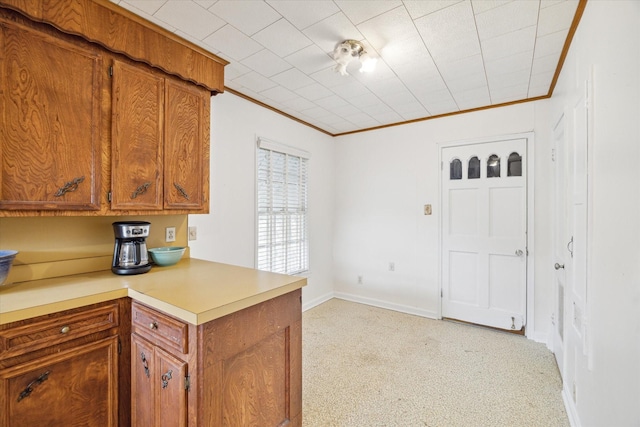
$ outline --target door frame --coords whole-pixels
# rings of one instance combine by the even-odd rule
[[[437,144],[439,161],[441,168],[438,180],[438,187],[440,207],[444,202],[442,175],[443,162],[443,149],[451,147],[497,142],[516,139],[526,139],[526,150],[527,174],[526,178],[527,208],[526,216],[527,228],[526,300],[525,336],[536,341],[543,341],[547,338],[535,336],[534,308],[535,294],[534,268],[535,264],[534,255],[534,207],[534,150],[535,144],[533,131],[523,133],[509,134],[440,143]],[[438,279],[440,294],[440,299],[437,312],[438,319],[442,319],[443,274],[442,268],[443,252],[442,208],[438,217]]]

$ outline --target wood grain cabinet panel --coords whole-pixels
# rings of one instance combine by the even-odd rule
[[[270,427],[283,426],[300,427],[302,422],[301,309],[301,291],[297,290],[198,326],[188,325],[188,352],[184,353],[171,346],[163,348],[163,340],[154,337],[145,332],[145,339],[136,333],[132,333],[132,426],[139,426],[240,427],[251,426]],[[172,376],[163,390],[163,374]],[[188,385],[185,389],[180,382],[186,379]],[[154,310],[147,307],[146,312]]]
[[[113,66],[112,99],[112,129],[111,208],[118,210],[161,210],[163,206],[162,174],[163,170],[163,134],[164,78],[141,67],[135,67],[115,60]]]
[[[23,26],[0,19],[0,156],[0,210],[100,210],[101,141],[100,137],[102,66],[102,58],[98,51],[67,42]]]
[[[128,298],[113,301],[6,324],[0,326],[0,427],[48,426],[83,427],[87,426],[106,427],[129,424],[129,406],[130,346],[119,339],[119,333],[129,334],[130,328],[126,325],[130,306]]]
[[[112,191],[111,210],[177,210],[193,212],[208,212],[209,136],[209,92],[202,88],[159,73],[140,65],[131,65],[115,60],[113,67],[112,112]]]

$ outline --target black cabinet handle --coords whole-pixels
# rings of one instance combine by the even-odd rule
[[[27,386],[20,394],[18,397],[17,401],[19,402],[30,395],[33,391],[34,387],[38,385],[47,380],[50,373],[50,371],[46,371],[46,372],[42,374],[36,379],[30,382]]]
[[[151,182],[145,182],[145,183],[137,187],[135,191],[131,194],[130,199],[134,199],[139,195],[146,193],[147,189],[151,186]]]
[[[148,379],[150,376],[149,368],[148,366],[148,362],[144,353],[142,351],[140,355],[144,370],[147,377]]]
[[[83,175],[82,177],[78,177],[66,183],[63,187],[59,188],[57,192],[53,196],[58,197],[65,195],[64,194],[68,192],[72,192],[77,190],[79,184],[83,182],[85,178]]]
[[[167,388],[169,380],[173,379],[172,378],[172,370],[169,370],[169,371],[161,376],[162,383],[162,387],[163,389]]]

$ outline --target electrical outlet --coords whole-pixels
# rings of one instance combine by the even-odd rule
[[[167,227],[165,230],[165,241],[168,242],[174,242],[176,239],[176,231],[175,227]]]
[[[191,241],[197,240],[197,227],[195,226],[189,226],[188,229],[188,240]]]
[[[431,204],[427,204],[425,205],[424,206],[424,215],[431,215],[432,213],[432,208]]]

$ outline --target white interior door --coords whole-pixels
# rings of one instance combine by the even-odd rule
[[[565,305],[566,297],[567,271],[571,269],[571,259],[566,246],[570,244],[570,236],[568,220],[567,175],[568,171],[567,150],[567,142],[565,136],[565,120],[564,115],[555,126],[553,135],[554,141],[553,161],[554,165],[554,246],[554,266],[555,270],[554,281],[554,307],[552,315],[553,337],[553,350],[560,374],[563,375],[565,369],[564,362],[564,340],[566,319],[565,314],[566,310]]]
[[[527,256],[527,178],[526,138],[447,147],[442,149],[442,317],[510,330],[522,330],[526,324]]]

